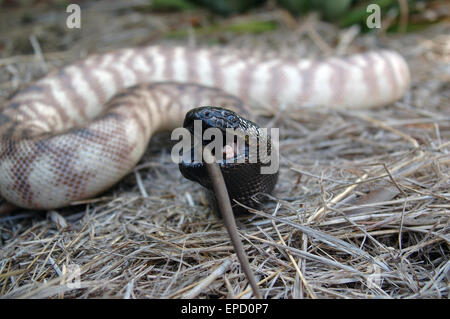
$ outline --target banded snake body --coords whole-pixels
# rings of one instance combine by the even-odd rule
[[[391,103],[401,97],[409,87],[410,76],[407,64],[398,53],[384,50],[318,60],[265,59],[245,55],[234,51],[225,53],[212,49],[190,49],[182,47],[151,46],[143,48],[122,49],[108,53],[90,56],[79,62],[47,75],[10,97],[0,112],[0,194],[8,201],[20,207],[34,209],[52,209],[65,206],[75,201],[90,198],[109,188],[129,172],[140,159],[152,135],[156,132],[181,126],[187,112],[194,107],[210,105],[235,109],[241,104],[272,109],[274,113],[278,108],[323,107],[342,110],[377,107]]]

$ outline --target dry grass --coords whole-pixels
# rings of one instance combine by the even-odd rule
[[[448,298],[449,281],[450,89],[449,26],[441,25],[420,33],[386,37],[360,36],[354,29],[338,30],[311,17],[288,32],[289,22],[277,12],[260,12],[239,19],[276,19],[282,24],[281,30],[257,35],[233,35],[228,33],[198,36],[192,33],[188,39],[168,40],[160,35],[174,27],[184,28],[193,16],[206,20],[204,13],[162,15],[114,8],[105,11],[100,2],[86,12],[81,31],[66,31],[62,23],[63,8],[50,13],[34,9],[34,23],[23,24],[21,10],[0,13],[0,104],[14,90],[49,71],[78,59],[87,53],[104,51],[112,48],[163,42],[175,42],[190,45],[218,45],[217,39],[229,46],[263,52],[269,48],[283,55],[316,56],[383,46],[398,50],[408,59],[412,72],[413,85],[402,101],[378,110],[354,112],[340,112],[321,110],[281,111],[274,117],[260,117],[261,124],[280,128],[282,161],[281,176],[275,194],[269,197],[265,210],[237,220],[244,245],[264,298]],[[135,171],[102,197],[76,206],[52,212],[21,211],[0,215],[0,296],[10,298],[251,298],[252,294],[238,262],[223,224],[205,207],[201,187],[182,178],[176,166],[170,160],[167,136],[158,136],[152,142],[147,153]],[[80,286],[70,286],[70,276],[75,268],[80,271]]]

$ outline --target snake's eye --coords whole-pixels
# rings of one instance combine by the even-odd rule
[[[211,112],[209,110],[205,110],[203,114],[205,118],[210,118],[211,116]]]

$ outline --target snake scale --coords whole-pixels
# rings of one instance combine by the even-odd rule
[[[133,168],[142,155],[152,135],[156,132],[181,126],[186,113],[193,107],[208,105],[228,107],[242,104],[271,109],[274,113],[280,108],[323,107],[341,110],[368,108],[389,104],[402,96],[409,87],[410,76],[407,64],[399,54],[386,50],[374,51],[342,57],[332,57],[321,60],[299,59],[294,60],[275,58],[266,59],[233,51],[227,53],[213,49],[190,49],[183,47],[151,46],[143,48],[122,49],[92,56],[47,75],[11,96],[0,111],[0,193],[8,201],[20,207],[34,209],[53,209],[68,205],[72,202],[93,197],[116,183]]]

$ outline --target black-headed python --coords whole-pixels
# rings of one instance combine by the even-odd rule
[[[156,132],[181,126],[187,112],[194,107],[209,105],[230,108],[240,104],[276,109],[282,107],[287,110],[300,107],[331,108],[340,110],[370,108],[389,104],[401,97],[409,87],[410,75],[406,61],[396,52],[384,50],[318,60],[301,59],[293,60],[275,58],[266,59],[244,55],[238,52],[223,53],[213,49],[191,49],[179,47],[151,46],[143,48],[123,49],[104,54],[94,55],[42,78],[10,97],[0,112],[0,193],[8,201],[20,207],[35,209],[53,209],[68,205],[72,202],[93,197],[116,183],[134,167],[141,157],[152,135]],[[253,194],[261,189],[252,189]]]

